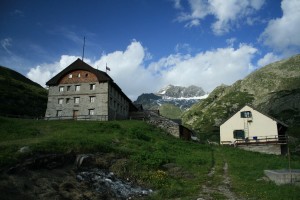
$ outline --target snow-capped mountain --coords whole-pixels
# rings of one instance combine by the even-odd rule
[[[199,99],[199,97],[201,97],[205,95],[205,94],[204,90],[200,87],[192,85],[187,87],[177,86],[171,85],[169,85],[164,88],[160,89],[156,94],[159,96],[161,96],[169,98],[190,98]]]
[[[208,94],[204,92],[204,90],[200,87],[192,85],[187,87],[179,86],[169,85],[161,89],[156,93],[148,93],[140,95],[134,103],[138,104],[142,104],[144,109],[158,109],[165,104],[172,105],[179,108],[182,112],[183,111],[189,108],[194,104],[200,101],[201,99],[205,99],[208,95]]]

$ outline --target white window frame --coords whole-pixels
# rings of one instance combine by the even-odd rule
[[[56,115],[58,117],[62,116],[62,110],[57,110]]]
[[[59,86],[59,92],[63,92],[64,90],[64,86]]]
[[[75,91],[80,91],[80,85],[75,85]]]
[[[58,104],[62,104],[61,105],[63,104],[63,100],[65,99],[61,98],[58,98]]]
[[[95,113],[95,109],[89,109],[88,112],[89,110],[89,115],[94,115]]]
[[[74,102],[75,104],[79,104],[80,102],[80,97],[74,97]]]
[[[95,90],[95,84],[90,84],[90,90]]]
[[[96,97],[94,96],[90,96],[90,103],[94,103],[96,99]]]
[[[71,79],[72,78],[72,74],[68,74],[70,75],[67,77]]]

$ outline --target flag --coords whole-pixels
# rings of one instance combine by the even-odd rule
[[[106,71],[110,71],[110,69],[111,68],[107,67],[107,63],[106,66]]]

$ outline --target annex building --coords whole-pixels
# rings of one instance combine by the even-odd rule
[[[45,118],[49,120],[54,119],[67,119],[90,120],[99,120],[103,121],[121,119],[128,119],[130,110],[136,110],[136,109],[132,102],[124,93],[121,89],[107,73],[96,69],[79,59],[78,59],[55,76],[49,80],[46,84],[49,88],[47,108]]]
[[[233,145],[237,147],[252,151],[256,151],[271,154],[285,155],[287,152],[287,137],[286,133],[288,126],[284,123],[268,115],[261,112],[249,105],[246,105],[224,122],[220,127],[220,144],[225,145]]]

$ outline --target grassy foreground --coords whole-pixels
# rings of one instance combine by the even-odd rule
[[[156,191],[158,191],[148,199],[196,199],[201,196],[202,185],[218,185],[222,181],[221,177],[223,172],[222,168],[225,162],[228,163],[232,189],[237,195],[246,199],[300,199],[300,192],[299,187],[290,185],[282,186],[277,186],[273,183],[260,180],[263,176],[263,169],[280,169],[288,167],[287,158],[243,151],[238,149],[219,147],[213,147],[180,140],[167,135],[162,131],[140,121],[89,122],[85,121],[53,121],[10,119],[0,117],[0,168],[14,164],[23,157],[38,153],[67,153],[72,151],[78,153],[93,153],[100,152],[113,153],[121,157],[126,158],[128,162],[122,166],[122,170],[116,173],[125,174]],[[32,151],[30,155],[21,155],[17,150],[24,146],[29,146]],[[300,168],[299,158],[293,156],[291,165],[295,168]],[[212,177],[207,176],[212,167],[216,167],[216,174]],[[216,195],[214,199],[226,199],[221,195]],[[170,163],[174,166],[171,170],[165,165]]]

